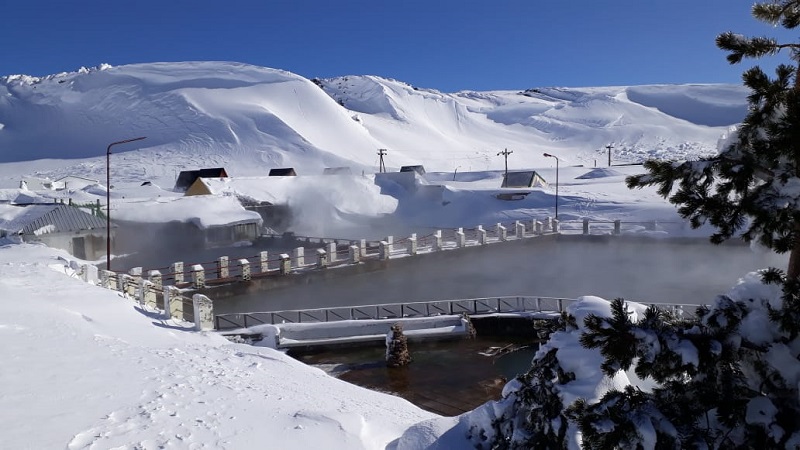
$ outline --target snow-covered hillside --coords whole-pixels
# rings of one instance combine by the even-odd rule
[[[354,76],[312,81],[285,71],[228,62],[186,62],[106,66],[38,78],[21,75],[0,76],[0,164],[0,180],[0,187],[16,186],[24,168],[52,178],[69,174],[102,180],[105,173],[105,148],[111,142],[144,135],[146,140],[113,148],[112,177],[118,182],[150,181],[169,187],[180,169],[225,166],[231,176],[265,175],[270,168],[292,166],[301,174],[319,174],[324,167],[351,166],[356,171],[376,172],[379,148],[389,149],[386,163],[390,168],[423,163],[428,170],[451,171],[489,170],[504,167],[496,152],[505,148],[514,151],[508,163],[515,168],[548,166],[542,152],[553,153],[572,165],[606,161],[606,145],[612,144],[615,162],[637,162],[649,157],[691,157],[715,152],[718,137],[745,115],[745,89],[730,85],[697,85],[585,88],[539,88],[516,91],[443,93],[373,76]],[[18,162],[42,159],[34,165]]]

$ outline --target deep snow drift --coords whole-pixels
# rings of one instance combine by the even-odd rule
[[[31,166],[11,164],[0,167],[0,187],[17,187],[24,167],[53,178],[68,174],[104,180],[106,146],[114,141],[146,135],[146,140],[113,148],[112,169],[113,182],[149,181],[171,187],[179,170],[225,166],[231,176],[265,175],[270,168],[294,166],[300,175],[319,174],[324,167],[352,166],[353,173],[377,171],[377,148],[388,148],[387,164],[390,168],[423,163],[429,171],[481,171],[503,168],[503,159],[495,154],[506,147],[514,152],[509,163],[516,168],[551,166],[541,153],[551,152],[569,164],[592,165],[606,161],[605,145],[613,145],[614,162],[638,162],[653,156],[679,158],[714,153],[718,137],[746,114],[746,90],[734,85],[702,85],[572,88],[541,88],[513,91],[443,93],[373,76],[351,76],[314,82],[285,71],[227,62],[145,63],[114,67],[108,65],[40,78],[21,75],[0,76],[0,162],[7,163],[44,159]]]

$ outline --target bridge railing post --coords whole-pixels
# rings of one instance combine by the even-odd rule
[[[163,276],[159,270],[150,270],[148,273],[148,280],[154,285],[155,289],[159,290],[163,289]]]
[[[250,263],[247,259],[239,259],[238,261],[240,266],[241,276],[243,281],[250,281],[252,278],[252,274],[251,270]]]
[[[320,248],[316,250],[317,256],[317,267],[320,268],[324,268],[328,266],[328,255],[326,251],[326,250]]]
[[[499,241],[504,242],[507,240],[507,228],[500,223],[496,223],[496,234]]]
[[[158,309],[157,298],[157,291],[155,285],[151,282],[147,280],[142,280],[142,289],[143,303],[148,307],[153,310]]]
[[[361,239],[359,242],[359,252],[361,257],[366,257],[367,255],[367,243],[366,239]]]
[[[328,262],[332,263],[336,262],[337,258],[337,246],[335,242],[334,242],[327,244]]]
[[[268,263],[269,259],[269,255],[267,251],[261,251],[259,255],[260,265],[259,267],[260,273],[264,274],[268,272],[269,270]]]
[[[170,270],[173,274],[174,284],[181,283],[185,282],[184,267],[184,262],[175,262],[170,266]]]
[[[229,269],[229,258],[226,256],[222,256],[218,258],[216,263],[217,267],[217,277],[221,279],[224,278],[228,278],[230,274]]]
[[[394,241],[393,236],[387,236],[385,240],[387,244],[387,246],[386,250],[389,257],[390,257],[393,252],[394,248],[393,245]]]
[[[355,245],[351,245],[349,248],[349,263],[352,264],[356,264],[360,262],[360,251],[359,247]]]
[[[560,231],[560,222],[559,220],[554,218],[552,221],[551,226],[552,232],[557,233],[561,232]]]
[[[390,245],[387,241],[383,240],[378,244],[380,245],[379,250],[379,259],[382,260],[388,260],[390,256],[391,251],[390,250]]]
[[[485,229],[484,229],[482,225],[477,226],[477,231],[478,241],[479,245],[485,245],[487,242],[487,233]]]
[[[279,255],[280,261],[280,273],[283,275],[289,274],[291,271],[291,258],[289,254],[284,253]]]
[[[465,247],[466,242],[465,238],[465,234],[462,227],[459,227],[456,232],[455,234],[456,244],[457,248],[461,248]]]
[[[443,249],[442,236],[442,232],[441,230],[437,230],[433,235],[434,239],[434,243],[433,250],[436,251],[440,251]]]
[[[539,235],[543,234],[543,225],[541,221],[535,220],[534,221],[534,233],[538,235]]]
[[[583,221],[583,235],[588,235],[590,232],[589,218],[584,218]]]
[[[417,235],[416,233],[412,233],[407,242],[407,250],[409,255],[416,255],[418,251],[418,246]]]
[[[305,265],[304,254],[304,247],[298,247],[293,250],[293,266],[298,269],[301,268]]]
[[[552,231],[552,218],[548,216],[548,217],[545,218],[543,225],[543,232],[547,232]]]
[[[520,239],[524,238],[525,230],[525,224],[518,220],[516,221],[515,222],[515,229],[516,239]]]
[[[194,294],[192,298],[194,315],[195,329],[197,331],[209,331],[214,329],[214,312],[213,303],[207,296],[200,294]]]
[[[205,274],[203,266],[200,264],[194,264],[191,269],[192,279],[192,283],[194,288],[203,288],[205,285]]]
[[[535,303],[537,312],[542,312],[541,302],[541,298],[539,297],[537,297]]]

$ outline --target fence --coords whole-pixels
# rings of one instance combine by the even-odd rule
[[[509,314],[532,313],[543,319],[553,319],[559,317],[575,299],[529,296],[515,296],[511,297],[495,297],[386,304],[309,309],[215,315],[215,329],[220,330],[229,330],[265,324],[294,323],[314,323],[350,320],[408,318],[460,314],[465,313],[471,315],[494,314]],[[698,305],[652,303],[647,305],[657,306],[681,317],[691,316]]]

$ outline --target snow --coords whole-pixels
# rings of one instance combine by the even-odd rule
[[[313,448],[324,442],[327,449],[380,449],[412,424],[434,416],[399,398],[366,390],[333,378],[271,349],[231,343],[214,333],[197,333],[187,324],[163,320],[156,313],[136,308],[134,303],[111,291],[90,285],[69,276],[60,251],[24,244],[0,247],[0,286],[4,312],[0,320],[0,334],[4,343],[0,352],[6,367],[0,374],[4,394],[0,399],[4,447],[23,448],[239,448],[267,445],[273,448]]]
[[[136,200],[117,202],[112,212],[114,219],[150,223],[164,223],[175,221],[194,223],[201,229],[228,224],[262,222],[259,213],[245,210],[234,196],[216,196],[205,198],[194,196],[188,197],[159,198],[155,201],[148,201]]]
[[[543,151],[560,157],[558,200],[561,221],[583,219],[680,222],[675,210],[651,189],[628,191],[623,177],[642,172],[641,166],[593,167],[607,160],[606,145],[612,144],[614,163],[637,163],[649,157],[695,158],[716,153],[720,140],[745,114],[746,90],[734,85],[637,86],[570,88],[546,87],[516,91],[442,93],[375,76],[350,76],[320,81],[322,86],[286,71],[230,62],[180,62],[95,67],[46,77],[0,76],[0,189],[0,201],[71,199],[80,203],[106,202],[106,176],[105,148],[112,141],[143,135],[148,139],[115,147],[110,159],[112,218],[145,222],[190,221],[202,227],[259,220],[258,214],[242,209],[235,196],[291,206],[296,219],[291,232],[323,236],[381,225],[417,232],[422,227],[459,227],[553,216],[556,165]],[[79,281],[61,251],[0,239],[0,335],[3,339],[0,406],[2,445],[11,448],[245,448],[262,446],[285,449],[472,449],[465,436],[472,424],[486,426],[495,416],[495,401],[457,418],[438,417],[398,398],[349,385],[271,349],[232,343],[213,333],[194,332],[190,324],[166,320],[113,292]],[[578,330],[556,333],[541,351],[556,349],[563,367],[578,376],[561,391],[565,405],[578,398],[596,400],[610,389],[632,384],[646,390],[653,384],[622,371],[609,378],[600,371],[601,355],[579,346]],[[750,273],[728,295],[751,302],[759,311],[741,325],[755,343],[771,341],[764,301],[776,306],[779,296]],[[509,168],[536,170],[551,186],[532,189],[522,201],[500,201],[503,159],[495,155],[503,147],[515,151],[509,158]],[[224,166],[232,178],[205,181],[215,195],[187,197],[157,186],[172,186],[179,170]],[[405,187],[392,180],[376,180],[378,148],[386,148],[390,172],[403,165],[423,164],[429,173]],[[580,327],[588,314],[609,315],[609,301],[587,295],[569,307]],[[21,178],[57,180],[69,176],[89,180],[57,191],[28,186],[29,191],[18,190]],[[775,347],[769,355],[789,382],[800,383],[797,364],[781,363],[789,349]],[[771,405],[759,400],[747,408],[750,423],[766,423]],[[295,167],[300,176],[266,179],[270,168]],[[0,204],[0,221],[17,221],[18,208]],[[324,167],[352,167],[352,175],[320,176]],[[697,349],[680,348],[684,362],[697,361]],[[645,307],[628,303],[634,321]],[[573,449],[580,436],[571,428]],[[516,390],[512,379],[503,394]]]

